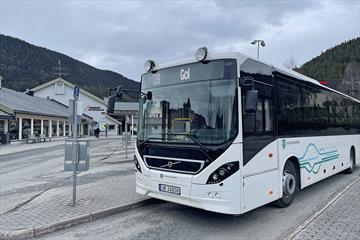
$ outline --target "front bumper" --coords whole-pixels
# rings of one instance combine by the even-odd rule
[[[143,195],[148,196],[167,201],[189,206],[215,212],[227,214],[240,214],[240,180],[239,171],[235,173],[223,181],[222,184],[198,184],[192,183],[193,176],[191,175],[163,172],[155,170],[149,170],[150,174],[146,175],[136,172],[136,192]],[[169,193],[159,192],[159,184],[163,184],[180,187],[181,189],[181,195],[176,195]]]

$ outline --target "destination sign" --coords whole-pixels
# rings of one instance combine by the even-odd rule
[[[142,75],[142,89],[147,89],[156,87],[169,85],[183,83],[206,80],[221,79],[232,79],[236,78],[236,59],[222,59],[220,60],[215,60],[204,63],[199,62],[177,66],[159,70],[153,73],[152,72],[146,73]]]

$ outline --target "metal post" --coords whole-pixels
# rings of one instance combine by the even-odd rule
[[[131,118],[131,136],[135,135],[134,134],[134,116],[132,113]]]
[[[260,41],[257,41],[257,59],[259,59],[259,47]]]
[[[73,171],[73,196],[72,203],[75,208],[76,204],[76,176],[78,160],[78,149],[77,138],[78,132],[77,113],[77,105],[78,97],[76,96],[74,96],[74,102],[73,115],[75,120],[73,124],[73,137],[74,135],[73,144],[74,148],[73,153],[73,162],[74,166]]]
[[[128,120],[128,114],[126,111],[125,116],[125,146],[126,160],[128,157],[128,150],[127,152],[128,138],[127,134],[128,130],[127,132],[128,123],[127,118]]]

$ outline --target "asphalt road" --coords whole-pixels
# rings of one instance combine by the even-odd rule
[[[348,184],[356,178],[360,176],[359,166],[352,175],[338,174],[303,190],[299,193],[291,206],[285,209],[281,209],[268,205],[261,207],[243,215],[238,216],[224,215],[210,212],[166,202],[159,201],[158,203],[81,225],[63,230],[39,237],[38,239],[109,239],[206,239],[282,239],[294,230],[315,212],[322,207],[332,198]]]
[[[25,202],[30,201],[38,195],[50,189],[57,188],[66,185],[71,185],[71,180],[72,172],[64,172],[64,144],[60,145],[44,148],[31,150],[0,156],[0,214],[14,209]],[[114,164],[119,162],[118,160],[124,158],[124,154],[120,153],[122,150],[120,146],[121,139],[103,139],[91,141],[90,160],[90,171],[79,173],[78,184],[82,184],[97,180],[118,174],[122,172],[128,171],[129,166],[122,166],[125,164]]]

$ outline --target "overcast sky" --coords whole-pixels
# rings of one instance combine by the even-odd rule
[[[284,61],[292,55],[299,65],[318,55],[323,51],[346,40],[360,36],[360,0],[336,1],[270,1],[265,0],[249,1],[139,1],[45,1],[0,0],[0,32],[65,54],[99,68],[112,70],[138,81],[143,70],[144,60],[151,59],[160,62],[192,56],[198,47],[206,46],[212,51],[238,51],[256,57],[256,48],[249,43],[254,39],[264,39],[267,45],[260,52],[260,58],[275,65],[282,66]]]

